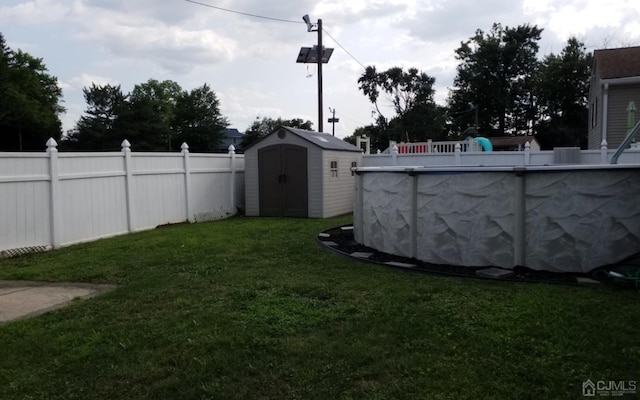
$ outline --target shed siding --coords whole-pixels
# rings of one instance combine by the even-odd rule
[[[322,159],[323,151],[319,148],[315,146],[309,146],[308,151],[308,209],[310,218],[323,218],[323,199],[322,195],[323,189]]]
[[[324,189],[323,197],[324,201],[323,217],[327,218],[345,214],[352,212],[353,208],[355,185],[355,177],[351,173],[351,163],[355,161],[359,167],[362,161],[362,154],[355,152],[325,152],[323,156],[323,167]],[[332,161],[337,161],[338,165],[338,176],[334,178],[330,167]]]
[[[273,145],[284,144],[291,144],[301,146],[307,149],[308,189],[308,218],[327,218],[352,212],[353,208],[355,178],[351,174],[351,163],[355,161],[360,165],[362,158],[361,152],[343,150],[340,144],[331,143],[337,150],[323,146],[326,142],[316,136],[311,142],[288,131],[283,139],[279,138],[277,132],[272,133],[253,146],[249,147],[245,152],[245,212],[247,216],[260,216],[259,169],[258,153],[259,149]],[[338,161],[339,177],[331,177],[330,161]],[[314,144],[317,139],[321,146]]]
[[[633,85],[613,85],[609,87],[609,93],[607,139],[609,148],[617,148],[625,138],[627,134],[627,119],[628,115],[627,108],[630,101],[635,101],[636,108],[640,108],[640,83]],[[636,111],[636,121],[640,120],[638,111]]]

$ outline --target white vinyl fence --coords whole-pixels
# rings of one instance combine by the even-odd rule
[[[49,139],[46,153],[0,153],[0,257],[67,245],[125,233],[153,228],[159,225],[188,221],[195,222],[224,218],[235,214],[244,203],[244,155],[236,155],[232,145],[228,154],[190,154],[187,144],[183,144],[181,153],[136,153],[131,151],[128,141],[122,142],[122,152],[58,153],[56,140]]]
[[[608,149],[605,144],[598,150],[580,150],[572,148],[561,148],[554,151],[531,151],[528,142],[523,151],[500,151],[488,152],[472,151],[466,152],[458,145],[453,152],[403,154],[399,152],[397,148],[392,148],[390,154],[383,153],[363,156],[362,167],[402,166],[494,166],[527,165],[582,164],[608,164],[617,149]],[[640,148],[631,148],[624,151],[618,160],[618,164],[640,164]]]

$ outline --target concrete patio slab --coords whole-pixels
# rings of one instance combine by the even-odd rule
[[[52,283],[28,281],[12,281],[0,280],[0,324],[22,318],[38,315],[51,310],[60,308],[77,298],[86,299],[116,288],[116,285],[101,285],[81,283]]]

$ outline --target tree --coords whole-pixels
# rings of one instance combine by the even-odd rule
[[[123,116],[126,121],[127,129],[130,133],[130,137],[136,139],[136,149],[145,150],[158,150],[165,149],[170,151],[173,149],[171,139],[174,134],[174,124],[177,101],[182,94],[182,89],[178,83],[168,80],[160,82],[154,79],[150,79],[145,83],[135,85],[129,96],[130,107],[127,115]]]
[[[480,132],[488,136],[511,134],[523,134],[532,132],[532,125],[536,118],[536,109],[534,94],[534,77],[539,64],[536,58],[540,36],[543,31],[535,26],[523,25],[515,28],[503,27],[499,24],[494,24],[490,32],[486,33],[478,29],[475,35],[455,50],[456,57],[460,62],[454,82],[454,87],[448,99],[449,107],[452,112],[450,122],[454,130],[459,132],[469,125],[470,118],[454,118],[469,108],[469,104],[479,108],[478,124]]]
[[[343,140],[354,145],[358,144],[357,143],[357,136],[367,136],[370,140],[370,148],[372,153],[376,153],[377,150],[384,151],[389,145],[388,139],[380,127],[372,124],[367,126],[356,128],[353,135],[344,138]]]
[[[216,151],[228,122],[221,114],[219,101],[216,95],[207,84],[188,92],[182,90],[177,83],[169,80],[160,82],[150,78],[146,83],[136,85],[130,94],[124,94],[120,86],[92,84],[90,88],[84,88],[83,92],[88,105],[87,109],[76,125],[75,129],[68,134],[63,143],[64,147],[80,150],[111,150],[120,149],[121,142],[125,139],[129,140],[134,148],[139,151],[179,150],[182,143],[187,142],[192,151]]]
[[[586,148],[587,144],[588,120],[588,103],[589,81],[591,75],[592,53],[587,53],[583,43],[574,38],[570,38],[560,55],[551,54],[545,57],[540,66],[535,93],[541,118],[536,127],[539,141],[544,149],[550,149],[561,146],[577,146]]]
[[[9,64],[10,50],[5,41],[4,36],[0,32],[0,124],[9,112],[9,107],[7,100],[5,96],[8,92],[9,82]]]
[[[175,148],[179,148],[182,142],[187,143],[191,151],[204,152],[213,152],[218,151],[225,130],[228,125],[228,120],[221,115],[219,101],[215,93],[208,85],[204,85],[188,92],[184,90],[177,99],[174,118],[175,136],[172,140]]]
[[[374,66],[368,66],[358,80],[359,88],[373,105],[377,115],[376,123],[386,136],[387,141],[392,140],[408,140],[417,141],[440,138],[445,135],[444,124],[444,110],[436,105],[434,99],[434,91],[435,78],[431,77],[415,68],[410,68],[405,72],[401,67],[393,67],[385,71],[378,72]],[[382,95],[392,105],[395,115],[389,119],[383,115],[378,104]]]
[[[57,78],[50,75],[42,59],[36,58],[20,50],[13,51],[5,43],[4,37],[0,33],[0,147],[4,150],[41,150],[49,137],[60,139],[62,132],[61,122],[58,116],[66,110],[61,106],[62,98],[62,90],[58,85]]]
[[[62,148],[68,148],[76,150],[116,150],[121,148],[121,143],[124,139],[128,139],[125,133],[119,130],[120,117],[128,106],[127,99],[128,95],[123,94],[120,85],[114,86],[109,84],[99,85],[92,83],[91,87],[83,89],[83,94],[88,106],[85,115],[81,116],[74,130],[69,133],[62,144]]]
[[[242,143],[242,147],[245,148],[259,140],[263,137],[271,133],[280,127],[284,126],[289,127],[308,130],[312,130],[313,125],[311,121],[298,118],[295,118],[287,120],[280,117],[275,119],[264,117],[260,120],[258,116],[250,127],[245,130],[245,135]]]

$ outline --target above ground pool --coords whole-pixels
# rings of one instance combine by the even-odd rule
[[[640,252],[640,165],[556,165],[550,166],[466,167],[357,167],[356,194],[354,208],[354,237],[356,242],[383,252],[437,264],[465,266],[493,266],[510,269],[520,265],[531,269],[559,272],[586,273],[598,267],[615,263]]]

